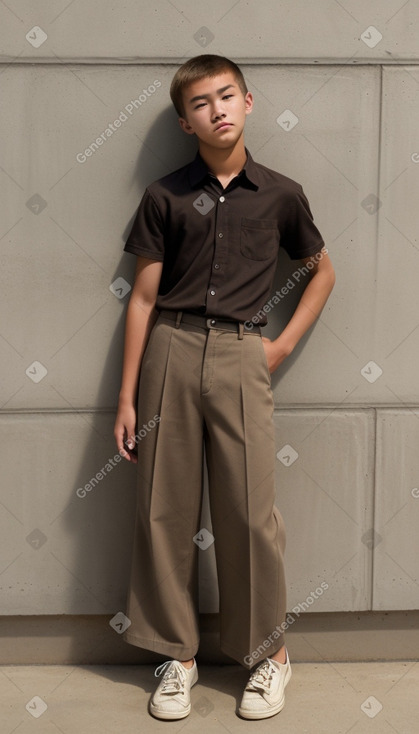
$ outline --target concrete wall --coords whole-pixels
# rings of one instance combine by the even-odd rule
[[[116,455],[112,432],[121,374],[124,317],[136,258],[121,251],[145,185],[194,156],[193,142],[178,129],[167,91],[174,71],[186,58],[206,51],[230,56],[241,63],[256,106],[248,122],[246,142],[255,159],[301,182],[336,269],[337,285],[318,322],[273,378],[277,440],[277,502],[287,526],[288,609],[305,602],[309,612],[419,609],[417,522],[419,518],[418,395],[419,138],[417,134],[419,68],[418,3],[389,0],[369,2],[300,1],[197,1],[49,3],[2,5],[0,180],[2,185],[0,238],[2,275],[0,341],[1,375],[0,443],[2,454],[0,529],[2,548],[0,567],[1,613],[5,615],[114,614],[124,608],[133,530],[136,468],[120,462],[83,498],[76,493]],[[268,336],[274,336],[290,316],[306,279],[284,253],[280,260],[276,289],[291,281],[287,294],[269,315]],[[201,611],[217,612],[218,606],[213,546],[201,553]],[[82,153],[123,112],[121,124],[91,156]],[[310,595],[324,580],[329,588],[316,600]],[[201,525],[211,528],[206,504]],[[288,110],[299,120],[292,127]]]

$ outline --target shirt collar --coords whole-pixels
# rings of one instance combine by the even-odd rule
[[[189,166],[189,178],[191,186],[194,187],[209,175],[209,170],[207,165],[200,155],[198,151],[194,159]],[[247,158],[242,170],[243,176],[254,189],[258,189],[259,183],[257,168],[255,163],[250,153],[246,147],[245,149]]]

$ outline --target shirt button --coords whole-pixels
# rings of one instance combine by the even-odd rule
[[[217,263],[214,264],[214,269],[219,269],[220,267],[221,266]]]
[[[223,237],[223,233],[221,232],[219,232],[218,235],[219,238],[222,238]]]
[[[210,323],[211,323],[212,326],[215,326],[216,325],[216,321],[215,319],[211,319]]]
[[[219,199],[219,201],[223,203],[225,201],[225,197],[224,196],[220,196]]]
[[[217,292],[213,289],[210,290],[210,295],[214,296],[216,293]]]

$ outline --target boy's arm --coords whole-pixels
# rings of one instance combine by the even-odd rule
[[[276,339],[271,340],[266,337],[262,337],[270,373],[272,373],[292,351],[300,339],[320,314],[333,288],[335,281],[335,273],[329,255],[322,252],[322,256],[317,262],[315,257],[308,257],[303,259],[304,264],[310,261],[315,265],[311,271],[312,275],[302,295],[295,311],[287,325]]]
[[[126,320],[122,378],[116,419],[114,427],[114,435],[118,450],[125,459],[138,463],[135,454],[125,450],[124,441],[135,436],[136,410],[136,395],[141,361],[150,332],[157,317],[157,312],[154,308],[161,276],[163,262],[137,256],[137,264],[134,284],[127,309]],[[136,443],[132,440],[129,449],[134,448]]]

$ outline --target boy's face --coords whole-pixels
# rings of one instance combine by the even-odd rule
[[[228,71],[212,78],[207,77],[191,84],[183,91],[183,97],[185,116],[178,119],[182,128],[187,134],[196,134],[200,142],[215,148],[227,148],[232,146],[236,143],[243,131],[246,115],[252,111],[253,99],[251,93],[243,94],[232,72]]]

